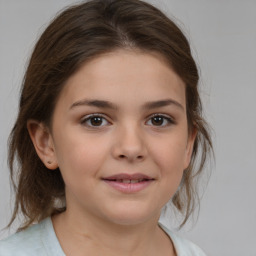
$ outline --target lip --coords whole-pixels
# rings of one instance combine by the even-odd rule
[[[124,193],[135,193],[143,190],[149,186],[155,179],[146,175],[141,173],[129,174],[123,173],[119,173],[121,174],[118,174],[102,178],[103,181],[114,189]]]

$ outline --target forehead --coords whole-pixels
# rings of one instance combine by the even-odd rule
[[[118,50],[98,56],[83,64],[78,71],[73,74],[67,81],[60,95],[60,101],[65,101],[68,105],[84,97],[101,98],[107,98],[111,101],[122,104],[128,101],[135,103],[142,101],[147,101],[165,98],[169,96],[173,97],[182,104],[185,104],[185,86],[182,80],[172,69],[162,56],[156,53],[147,53],[136,50]]]

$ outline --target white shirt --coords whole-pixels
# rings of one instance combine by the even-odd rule
[[[39,223],[32,226],[23,231],[17,233],[1,241],[0,242],[0,256],[65,256],[65,255],[56,236],[50,216],[44,220]],[[158,225],[166,232],[173,242],[176,251],[178,256],[206,256],[200,248],[188,240],[182,239],[177,236],[161,224]]]

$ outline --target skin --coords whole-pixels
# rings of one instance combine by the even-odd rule
[[[189,164],[196,132],[188,133],[186,110],[185,86],[182,80],[170,67],[160,55],[153,53],[145,53],[135,50],[119,50],[114,52],[102,55],[86,63],[72,76],[67,81],[60,95],[54,111],[51,130],[36,121],[32,120],[28,121],[28,129],[38,155],[48,168],[53,170],[59,167],[66,186],[66,199],[67,209],[64,213],[57,215],[52,218],[57,236],[66,255],[134,255],[176,255],[171,241],[158,225],[158,221],[162,208],[174,194],[178,187],[182,178],[183,172]],[[123,193],[109,186],[102,178],[120,173],[142,173],[154,179],[145,189],[134,193]],[[111,108],[104,106],[92,106],[87,104],[88,100],[106,101],[111,103]],[[149,103],[169,100],[164,106],[154,106],[148,107]],[[98,123],[88,115],[98,115]],[[156,114],[159,119],[153,118]]]

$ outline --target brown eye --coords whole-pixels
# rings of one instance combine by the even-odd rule
[[[164,118],[160,116],[155,116],[157,117],[153,117],[152,120],[152,124],[156,126],[161,126],[163,124],[164,120]]]
[[[109,123],[103,116],[97,115],[90,115],[83,118],[82,122],[81,120],[81,124],[82,124],[89,127],[100,127],[108,125]]]
[[[102,117],[91,117],[93,118],[89,119],[92,126],[100,126],[103,122],[102,118],[103,119]]]
[[[174,122],[172,118],[168,116],[160,115],[156,114],[158,115],[155,115],[148,120],[146,124],[152,126],[164,127],[170,125],[170,124],[174,124]]]

